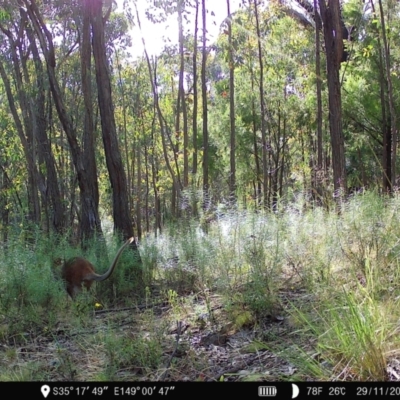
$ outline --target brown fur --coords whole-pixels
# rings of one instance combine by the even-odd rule
[[[61,274],[63,279],[66,283],[66,290],[73,300],[76,295],[80,293],[82,289],[82,284],[89,290],[94,281],[102,281],[109,278],[116,266],[119,258],[124,248],[132,242],[134,238],[130,238],[124,243],[118,251],[113,261],[108,269],[104,274],[100,275],[96,273],[93,265],[86,259],[79,257],[71,258],[64,263]]]

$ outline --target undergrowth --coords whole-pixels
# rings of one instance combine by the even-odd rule
[[[53,265],[54,259],[81,255],[89,259],[100,273],[106,269],[120,243],[117,239],[88,243],[86,252],[72,247],[64,241],[32,234],[27,242],[21,234],[10,235],[7,248],[3,248],[0,261],[0,378],[4,380],[77,379],[110,380],[156,377],[167,363],[174,341],[173,332],[179,331],[179,321],[187,320],[199,330],[220,330],[229,335],[241,330],[252,328],[255,340],[291,364],[296,372],[295,379],[340,380],[388,380],[388,365],[399,356],[400,238],[400,198],[396,195],[390,198],[381,197],[374,193],[366,193],[344,201],[338,208],[328,211],[302,203],[288,205],[273,214],[225,208],[216,218],[198,221],[188,218],[168,225],[161,235],[144,237],[139,246],[141,261],[140,265],[130,250],[123,253],[120,263],[110,279],[97,285],[74,302],[68,300],[61,280],[57,279],[57,269]],[[18,345],[30,346],[38,338],[56,343],[53,356],[42,365],[43,361],[20,353]],[[114,321],[116,316],[109,314],[99,319],[95,311],[113,307],[130,308],[123,320]],[[163,315],[140,314],[137,305],[149,309],[159,304],[168,304],[169,311]],[[288,334],[281,337],[268,333],[268,327],[277,320],[288,329]],[[194,360],[194,353],[187,349],[192,365],[207,365],[206,361]],[[89,373],[81,364],[86,358],[93,366]],[[141,320],[134,333],[124,327]],[[41,374],[32,372],[36,364],[41,364]],[[73,335],[68,345],[65,338],[66,332]]]

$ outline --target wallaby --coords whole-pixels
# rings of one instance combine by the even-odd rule
[[[103,281],[110,277],[116,266],[120,256],[125,247],[134,241],[132,236],[121,246],[107,271],[103,274],[99,275],[95,272],[94,267],[88,260],[80,257],[74,257],[64,262],[61,273],[62,278],[66,283],[66,290],[73,300],[76,295],[80,293],[82,289],[82,284],[89,290],[94,281]]]

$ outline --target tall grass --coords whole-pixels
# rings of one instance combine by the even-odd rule
[[[279,213],[229,212],[209,225],[205,235],[193,221],[182,229],[178,227],[164,235],[153,246],[161,245],[159,253],[166,255],[158,260],[160,276],[165,277],[169,275],[168,259],[175,256],[172,271],[182,271],[190,265],[195,272],[195,279],[191,281],[192,290],[206,286],[219,292],[223,297],[226,310],[235,322],[241,320],[262,325],[265,316],[276,310],[283,315],[290,315],[289,320],[294,321],[295,342],[283,343],[287,348],[294,344],[296,357],[287,357],[296,362],[302,374],[310,374],[321,379],[384,380],[387,376],[387,364],[400,345],[396,334],[398,330],[400,286],[399,262],[400,254],[400,197],[384,198],[372,192],[354,197],[342,203],[340,212],[291,205]],[[322,362],[316,362],[309,354],[320,354]]]
[[[66,305],[63,283],[54,279],[52,258],[82,255],[90,259],[100,273],[106,269],[121,241],[109,241],[104,256],[104,243],[90,243],[87,251],[82,252],[52,238],[35,237],[27,244],[16,235],[12,236],[7,249],[0,258],[0,341],[7,341],[18,336],[20,341],[26,340],[24,333],[46,329],[51,332],[59,322],[59,309],[72,310],[64,313],[71,326],[86,326],[96,301],[104,306],[141,301],[146,295],[146,302],[159,295],[171,304],[173,320],[208,314],[209,319],[201,323],[218,326],[218,318],[229,319],[233,330],[251,325],[259,341],[265,340],[269,322],[280,316],[290,333],[267,344],[270,349],[293,363],[297,369],[299,379],[372,380],[387,380],[390,360],[398,355],[399,342],[398,333],[400,286],[400,198],[396,195],[390,198],[381,197],[374,193],[366,193],[342,202],[340,211],[309,207],[303,203],[287,205],[276,213],[226,209],[205,227],[204,222],[188,219],[169,224],[161,236],[146,236],[139,245],[142,262],[140,268],[133,267],[131,251],[124,253],[119,266],[110,280],[97,284],[85,303]],[[109,367],[104,376],[118,376],[118,369],[132,362],[146,364],[149,371],[160,363],[162,341],[149,343],[138,341],[131,345],[130,339],[111,330],[104,343]],[[125,360],[118,350],[129,347],[130,356]],[[149,352],[146,361],[136,358],[144,349]],[[217,300],[222,311],[216,319],[214,313]]]

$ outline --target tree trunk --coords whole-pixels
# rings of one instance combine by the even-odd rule
[[[197,74],[197,57],[198,51],[197,47],[198,39],[198,24],[199,4],[198,0],[195,0],[195,16],[194,39],[193,62],[193,123],[192,127],[193,135],[192,139],[193,147],[193,163],[192,172],[194,176],[197,174],[197,138],[197,125],[198,103],[198,90],[197,83],[198,79]],[[193,180],[194,185],[196,180]]]
[[[0,160],[1,169],[0,172],[0,207],[2,230],[3,235],[2,240],[5,249],[7,249],[8,236],[9,226],[9,219],[10,209],[11,205],[9,199],[9,191],[11,184],[6,172],[6,168],[7,166],[5,160]]]
[[[20,39],[14,40],[12,33],[0,25],[1,30],[9,40],[10,46],[11,60],[14,72],[13,78],[14,78],[17,91],[17,98],[22,116],[22,121],[20,119],[11,88],[10,79],[3,65],[0,65],[0,72],[6,91],[8,101],[24,151],[27,164],[27,173],[28,181],[27,185],[28,193],[28,220],[36,224],[40,223],[41,217],[38,190],[42,189],[42,196],[45,197],[43,192],[44,188],[44,183],[39,184],[40,176],[36,164],[36,152],[32,121],[33,117],[32,112],[31,105],[24,87],[23,78],[21,70],[25,72],[25,79],[29,79],[26,68],[26,57],[23,53],[22,48],[22,43]],[[18,58],[17,48],[20,54]],[[25,69],[23,64],[25,62]]]
[[[393,93],[391,74],[390,57],[390,51],[388,41],[386,35],[385,21],[383,12],[382,1],[379,0],[380,16],[382,31],[382,36],[384,47],[384,56],[386,72],[386,78],[388,93],[388,99],[390,114],[390,126],[391,128],[387,135],[384,136],[384,152],[388,152],[391,151],[391,176],[386,176],[388,181],[386,190],[393,191],[393,184],[396,180],[396,163],[397,141],[397,130],[396,111]]]
[[[316,72],[316,85],[317,107],[317,169],[318,173],[322,172],[323,155],[322,152],[322,93],[321,61],[320,58],[320,31],[322,30],[320,17],[317,14],[317,0],[314,0],[315,40],[315,48],[316,64],[315,68]]]
[[[142,236],[142,187],[142,171],[141,150],[140,146],[138,145],[136,149],[137,174],[137,195],[136,212],[136,216],[137,236],[140,240]]]
[[[90,180],[91,178],[85,168],[84,155],[78,143],[75,129],[70,116],[67,111],[56,76],[55,69],[56,65],[52,35],[48,30],[33,0],[30,4],[28,0],[24,0],[27,7],[29,18],[31,19],[35,32],[38,37],[45,60],[46,60],[47,72],[49,79],[51,91],[59,119],[66,134],[70,149],[71,155],[76,172],[82,201],[81,220],[81,229],[95,226],[95,221],[99,220],[98,209],[96,206],[96,193],[93,192],[93,184]],[[84,237],[90,237],[93,230],[89,230],[80,234]]]
[[[147,233],[150,232],[149,215],[149,195],[150,191],[149,178],[149,160],[148,151],[148,147],[145,143],[144,149],[145,163],[145,172],[146,190],[145,205],[145,209],[146,215],[145,213],[146,231]]]
[[[154,75],[151,63],[150,58],[146,49],[145,41],[142,35],[142,42],[144,49],[145,56],[147,65],[153,94],[153,98],[154,106],[156,111],[161,133],[162,146],[164,159],[167,168],[170,174],[173,184],[176,193],[180,193],[181,188],[179,179],[177,179],[176,175],[171,165],[168,154],[167,150],[167,146],[165,137],[168,136],[173,150],[174,147],[170,137],[167,132],[166,124],[159,104],[159,100],[158,91],[156,85],[156,66],[154,66]],[[136,11],[137,21],[140,31],[141,29],[141,24],[138,11],[136,6]],[[176,162],[176,156],[174,153],[174,158]],[[159,219],[160,226],[161,228],[161,223]]]
[[[334,186],[336,194],[339,195],[342,189],[345,193],[347,189],[345,165],[344,140],[342,126],[341,91],[339,74],[340,64],[343,53],[343,41],[341,25],[340,6],[339,0],[328,0],[328,7],[324,0],[319,0],[321,16],[323,22],[326,53],[327,74],[328,80],[329,106],[329,119],[332,153],[332,159]]]
[[[230,166],[229,187],[230,197],[232,202],[236,202],[236,167],[235,150],[236,146],[235,139],[236,132],[235,123],[235,117],[234,78],[234,60],[233,56],[232,33],[232,18],[230,10],[230,0],[227,0],[228,25],[229,59],[229,83],[230,105]]]
[[[206,24],[206,9],[205,0],[202,0],[202,54],[201,77],[202,100],[203,118],[203,160],[202,164],[203,168],[203,208],[207,208],[207,205],[209,201],[209,149],[208,126],[207,91],[206,73],[207,67],[206,68],[207,59]]]
[[[37,178],[38,174],[32,151],[32,147],[25,135],[24,126],[26,127],[26,123],[23,125],[19,116],[17,108],[15,104],[8,75],[1,61],[0,62],[0,75],[3,81],[11,113],[13,117],[17,132],[21,142],[27,164],[28,186],[27,184],[28,194],[28,220],[36,224],[40,222],[40,211],[39,207]],[[24,105],[20,104],[21,109],[23,109]]]
[[[101,118],[102,134],[107,167],[109,174],[113,196],[113,211],[114,227],[117,232],[121,232],[125,238],[133,237],[133,228],[129,208],[126,176],[121,157],[116,130],[108,62],[106,52],[106,47],[104,35],[105,22],[103,17],[102,8],[103,3],[102,0],[92,0],[87,3],[91,3],[91,17],[93,53],[95,62],[99,109]],[[133,241],[133,247],[137,246]]]
[[[261,172],[259,155],[257,137],[257,132],[258,128],[256,120],[256,109],[254,97],[253,96],[251,102],[252,116],[253,144],[254,154],[254,158],[256,169],[255,174],[256,172],[256,183],[254,197],[256,209],[260,206],[261,202],[262,188],[262,176]],[[254,74],[253,66],[250,64],[250,70],[251,82],[252,94],[255,91]]]
[[[391,129],[391,118],[389,114],[389,106],[386,94],[387,94],[387,81],[385,78],[385,74],[384,57],[382,53],[382,49],[379,30],[376,29],[378,47],[377,48],[379,59],[379,68],[380,98],[380,102],[382,121],[381,127],[382,143],[382,188],[384,193],[392,192],[392,181],[391,142],[392,138]],[[374,18],[377,19],[375,8],[373,1],[371,0],[370,2]]]
[[[125,93],[125,89],[124,80],[121,73],[122,68],[119,68],[120,64],[119,60],[118,51],[115,52],[116,57],[116,61],[118,66],[118,78],[119,82],[118,86],[120,89],[120,93],[122,106],[123,128],[125,161],[127,166],[127,188],[129,204],[129,210],[133,210],[133,198],[132,194],[134,187],[133,180],[134,182],[134,176],[133,171],[131,175],[131,168],[129,168],[130,161],[129,154],[128,136],[127,121],[127,103]],[[137,103],[139,103],[138,108],[139,109],[141,108],[140,101],[140,95]],[[133,168],[133,162],[131,163]],[[137,86],[139,83],[137,81]]]
[[[161,220],[160,199],[158,191],[159,191],[158,178],[158,173],[156,165],[157,153],[155,142],[154,133],[154,122],[152,125],[152,133],[151,131],[152,138],[151,142],[153,146],[152,153],[151,161],[152,177],[152,182],[154,194],[154,210],[155,214],[154,229],[155,235],[157,238],[157,232],[161,233],[162,226],[161,225]]]
[[[93,207],[98,211],[99,201],[99,191],[97,177],[97,170],[95,150],[95,145],[92,98],[91,73],[91,46],[90,23],[90,10],[87,6],[87,0],[85,0],[83,8],[83,21],[81,49],[81,74],[85,113],[84,118],[83,146],[84,166],[88,175],[88,185],[90,185],[90,192],[93,193]],[[97,234],[102,237],[102,232],[100,218],[98,213],[90,215],[90,211],[91,207],[82,207],[82,212],[89,212],[87,216],[81,220],[81,242]],[[87,201],[81,192],[80,200],[82,205]]]
[[[188,157],[189,151],[188,146],[189,142],[188,137],[188,124],[186,102],[185,98],[184,83],[184,38],[183,31],[182,14],[184,6],[184,0],[179,0],[178,5],[178,15],[179,37],[179,51],[180,59],[179,82],[179,91],[178,95],[180,99],[180,106],[177,110],[177,115],[178,121],[180,118],[180,108],[182,109],[183,127],[183,161],[184,165],[183,172],[183,187],[187,187],[189,182],[189,168]]]
[[[262,150],[262,170],[263,192],[263,202],[264,208],[269,208],[268,185],[267,149],[268,146],[266,136],[266,123],[265,119],[266,115],[266,111],[264,89],[264,70],[262,54],[260,26],[259,22],[258,7],[257,0],[253,0],[255,16],[256,20],[256,28],[258,43],[258,60],[260,72],[259,81],[259,89],[261,121]]]

